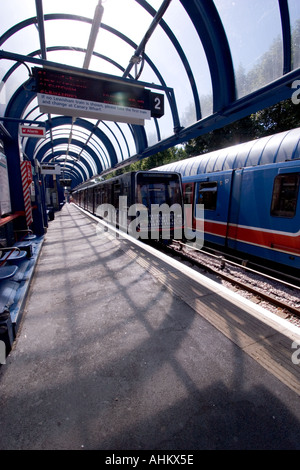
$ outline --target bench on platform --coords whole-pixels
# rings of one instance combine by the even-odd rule
[[[2,250],[2,256],[0,260],[0,335],[4,336],[0,340],[4,341],[6,346],[8,352],[12,334],[15,339],[20,325],[26,298],[30,283],[42,244],[44,236],[38,237],[31,233],[26,233],[11,247],[0,248],[0,255]],[[5,318],[4,323],[1,323],[1,315],[9,314],[9,318]],[[5,259],[9,253],[11,255]]]
[[[0,269],[0,282],[8,279],[14,276],[16,273],[18,269],[18,267],[14,265],[9,265],[11,266],[1,266]]]
[[[5,263],[18,263],[18,262],[23,260],[27,255],[26,251],[21,250],[20,247],[14,247],[16,246],[12,247],[9,247],[1,248],[0,251],[2,251],[2,256],[0,259],[0,267]]]

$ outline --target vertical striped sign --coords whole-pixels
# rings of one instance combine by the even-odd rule
[[[26,221],[27,227],[31,226],[30,225],[33,221],[31,203],[31,198],[30,187],[32,180],[32,174],[31,163],[28,161],[22,161],[20,165],[21,165],[21,174],[23,191],[25,211]]]

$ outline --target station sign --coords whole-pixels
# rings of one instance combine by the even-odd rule
[[[45,138],[46,134],[46,130],[45,127],[37,127],[22,125],[20,125],[19,128],[19,132],[20,136],[27,137],[41,138]]]
[[[76,117],[84,117],[143,125],[145,120],[154,117],[162,117],[164,110],[164,94],[154,94],[143,86],[128,84],[121,81],[90,77],[85,75],[63,72],[52,69],[34,67],[32,70],[36,83],[36,90],[38,94],[38,103],[41,112],[48,113],[61,114]]]
[[[46,163],[48,164],[42,163],[41,166],[41,174],[58,175],[62,174],[61,173],[61,168],[60,164]]]

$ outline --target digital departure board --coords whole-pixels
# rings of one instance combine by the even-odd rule
[[[152,94],[149,90],[142,87],[119,82],[105,80],[101,78],[97,78],[44,68],[34,68],[32,69],[36,84],[36,90],[38,94],[38,101],[41,112],[60,114],[75,116],[84,116],[123,122],[128,122],[140,124],[144,122],[144,119],[150,119],[152,114],[150,109],[153,109],[155,117],[160,117],[163,113],[163,101],[164,95]]]

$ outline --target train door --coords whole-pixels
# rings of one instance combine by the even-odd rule
[[[241,194],[243,177],[243,169],[233,170],[232,177],[231,192],[229,209],[228,214],[228,224],[227,229],[226,244],[229,248],[236,249],[237,247],[237,235],[238,227],[240,212]]]
[[[89,188],[88,190],[87,188],[87,210],[93,213],[94,211],[94,190],[93,188]]]
[[[295,165],[288,168],[280,168],[274,179],[273,186],[270,213],[272,232],[271,247],[276,254],[276,261],[288,264],[299,269],[300,265],[300,165]]]
[[[88,192],[86,188],[83,192],[83,207],[86,211],[88,207]]]
[[[232,175],[232,170],[229,171],[216,173],[196,178],[195,191],[195,200],[196,204],[204,204],[204,241],[224,246],[226,245],[226,241],[228,224],[228,215],[230,202]],[[194,209],[194,218],[197,219],[197,209],[195,204]]]
[[[230,213],[230,224],[228,234],[228,247],[278,263],[294,266],[299,262],[299,216],[300,212],[299,204],[300,166],[294,163],[289,164],[285,162],[281,164],[244,168],[240,173],[239,184],[234,185],[232,195],[232,207]]]
[[[182,185],[183,198],[184,210],[184,236],[189,240],[193,240],[193,233],[195,232],[196,226],[195,228],[196,222],[193,216],[194,199],[195,187],[195,182],[191,181],[189,182],[183,182]]]
[[[111,203],[113,206],[115,211],[116,219],[116,224],[118,228],[119,226],[119,200],[121,193],[122,187],[122,183],[120,179],[119,179],[112,181],[111,192],[111,196],[112,198]]]

